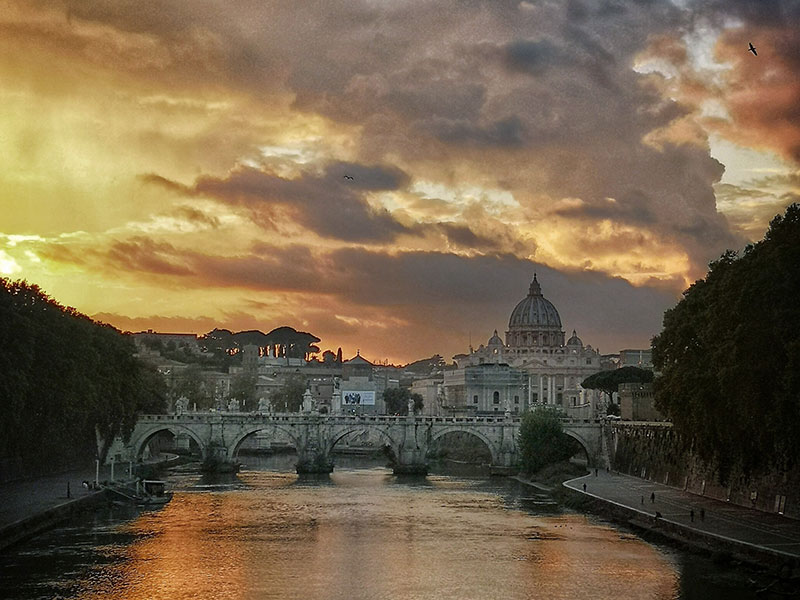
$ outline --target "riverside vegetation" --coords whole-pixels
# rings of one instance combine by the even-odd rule
[[[0,421],[0,480],[86,465],[97,456],[96,432],[107,440],[130,434],[138,412],[164,412],[166,405],[165,384],[158,372],[135,358],[135,346],[130,338],[111,326],[97,322],[71,308],[62,306],[35,286],[22,281],[0,280],[0,355],[0,398],[4,399],[3,417]],[[101,457],[108,449],[102,448]]]

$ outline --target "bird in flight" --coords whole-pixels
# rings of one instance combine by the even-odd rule
[[[354,180],[354,177],[350,175],[343,175],[344,179],[350,180]]]
[[[756,57],[757,55],[756,49],[751,42],[749,44],[749,51],[753,53]]]

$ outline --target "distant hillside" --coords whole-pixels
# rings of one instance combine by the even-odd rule
[[[440,355],[436,354],[428,358],[418,360],[408,364],[404,369],[412,372],[416,375],[428,375],[442,370],[446,365],[446,363]]]

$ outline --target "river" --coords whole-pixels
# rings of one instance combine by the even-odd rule
[[[250,466],[234,477],[210,480],[189,472],[171,474],[168,479],[176,492],[171,503],[159,510],[145,511],[119,506],[100,509],[0,555],[0,598],[39,598],[210,599],[397,600],[434,599],[576,599],[609,600],[674,599],[732,600],[756,597],[748,574],[731,566],[713,564],[708,558],[647,542],[600,519],[557,508],[528,487],[510,479],[435,473],[425,478],[399,479],[383,466],[358,459],[339,459],[337,470],[329,477],[303,478],[287,470],[291,456],[265,460],[249,458]]]

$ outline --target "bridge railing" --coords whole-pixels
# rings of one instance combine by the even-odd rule
[[[374,423],[405,423],[409,420],[407,416],[391,415],[353,415],[335,414],[313,415],[306,413],[229,412],[186,412],[179,414],[143,414],[138,417],[139,422],[164,422],[177,421],[184,422],[188,421],[201,422],[222,418],[226,420],[247,421],[294,422],[303,421],[311,418],[343,423],[369,422]],[[507,418],[503,416],[420,416],[413,417],[413,421],[417,423],[430,424],[438,423],[483,424],[490,424],[495,425],[512,423],[519,424],[522,419],[518,416]]]

